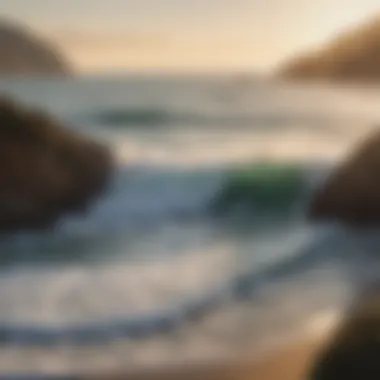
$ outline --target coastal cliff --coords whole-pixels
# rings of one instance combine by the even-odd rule
[[[16,75],[29,76],[66,76],[72,73],[71,68],[56,47],[36,35],[30,29],[0,19],[0,76],[12,76]]]
[[[292,58],[279,68],[278,74],[281,78],[303,80],[316,80],[344,82],[346,81],[355,82],[359,82],[380,81],[380,16],[379,16],[357,27],[342,33],[324,46],[315,50]]]

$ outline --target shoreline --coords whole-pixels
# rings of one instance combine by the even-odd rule
[[[307,369],[309,361],[331,336],[341,320],[341,313],[331,312],[322,313],[308,320],[303,326],[299,325],[296,333],[291,329],[287,334],[280,336],[275,329],[268,333],[265,345],[260,344],[260,340],[255,339],[235,344],[231,341],[226,347],[215,344],[201,344],[189,345],[190,350],[181,350],[181,345],[152,341],[150,345],[142,344],[139,348],[125,341],[97,347],[76,347],[62,346],[51,350],[46,347],[21,349],[17,346],[5,348],[1,353],[0,374],[12,374],[29,375],[34,374],[39,378],[64,378],[90,380],[122,379],[139,380],[194,379],[205,380],[242,379],[275,380],[281,376],[281,380],[303,380],[301,373]],[[194,332],[190,331],[187,333],[193,336]],[[284,377],[282,373],[290,373]]]
[[[82,374],[80,380],[191,380],[195,379],[200,380],[306,380],[309,372],[319,353],[327,345],[334,334],[336,327],[340,325],[341,317],[336,315],[332,318],[315,320],[307,329],[302,331],[297,338],[283,340],[258,355],[254,353],[254,347],[250,347],[242,354],[221,358],[199,360],[195,362],[184,362],[171,365],[167,364],[132,369],[122,372],[106,372],[94,374]]]
[[[125,379],[132,380],[193,380],[191,379],[203,380],[305,380],[310,366],[318,352],[325,343],[325,338],[315,338],[305,339],[282,347],[259,359],[240,358],[240,359],[227,361],[223,360],[194,364],[186,363],[173,366],[165,366],[148,369],[133,370],[122,373],[90,375],[82,376],[81,379],[86,380],[121,380]]]

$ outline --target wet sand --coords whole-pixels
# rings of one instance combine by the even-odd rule
[[[185,365],[168,368],[159,368],[148,370],[144,370],[121,374],[111,374],[97,375],[84,378],[87,380],[121,380],[125,379],[132,380],[191,380],[195,379],[200,380],[305,380],[310,366],[318,351],[323,345],[323,341],[321,340],[310,340],[279,349],[268,357],[258,360],[253,360],[244,359],[228,362],[223,361],[196,365]]]

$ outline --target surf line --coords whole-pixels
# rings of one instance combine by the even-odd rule
[[[209,314],[226,306],[230,303],[253,299],[259,290],[267,284],[290,276],[302,272],[331,257],[331,253],[319,248],[326,245],[334,236],[330,234],[319,236],[315,236],[312,240],[301,246],[296,254],[275,263],[262,270],[252,268],[244,274],[235,277],[222,286],[197,299],[187,300],[183,303],[170,308],[161,313],[149,314],[143,314],[132,318],[110,319],[105,322],[90,323],[63,327],[50,327],[38,325],[28,325],[0,323],[0,346],[9,345],[27,347],[48,347],[60,345],[87,346],[102,345],[116,340],[125,339],[136,340],[145,339],[158,334],[169,334],[188,323],[198,322]]]

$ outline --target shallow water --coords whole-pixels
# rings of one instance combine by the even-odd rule
[[[3,236],[0,241],[0,333],[1,353],[0,370],[57,371],[85,370],[91,363],[114,368],[188,358],[230,354],[248,347],[258,352],[269,344],[305,330],[312,331],[319,322],[340,311],[353,294],[369,259],[361,260],[363,250],[370,251],[377,243],[367,237],[358,238],[336,226],[313,226],[305,221],[304,212],[310,193],[360,136],[370,130],[380,118],[379,104],[380,92],[373,89],[310,87],[278,84],[259,80],[249,87],[239,88],[230,78],[143,77],[89,78],[59,81],[0,80],[1,92],[51,111],[72,127],[93,135],[111,145],[118,159],[118,169],[111,192],[97,204],[88,216],[65,219],[58,230],[50,233]],[[243,217],[239,212],[220,218],[210,215],[210,203],[224,187],[230,173],[245,165],[263,162],[296,163],[304,182],[299,201],[283,210],[268,210]]]

